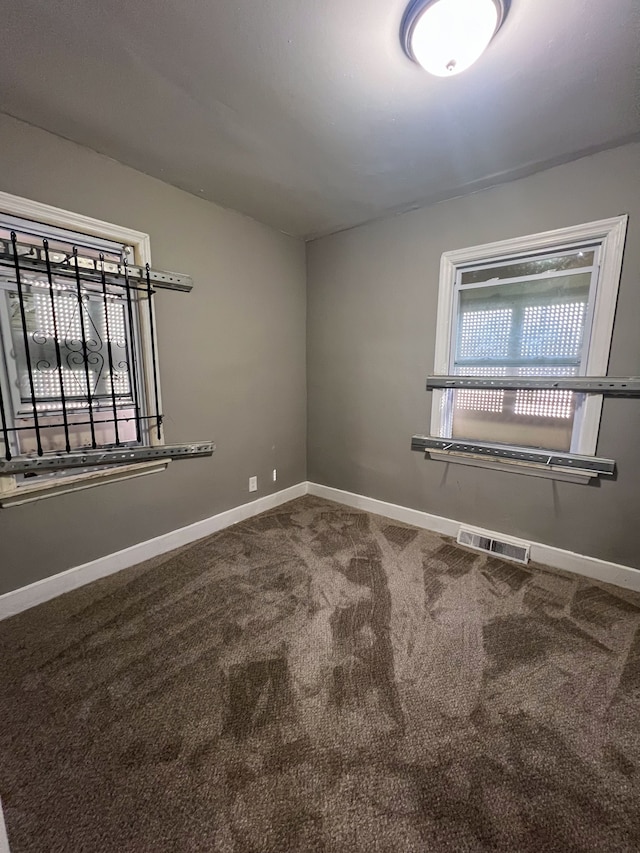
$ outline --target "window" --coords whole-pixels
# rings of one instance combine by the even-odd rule
[[[0,266],[0,322],[3,398],[8,431],[9,449],[12,457],[47,452],[141,443],[147,436],[136,417],[137,399],[146,397],[142,377],[136,375],[135,365],[142,359],[132,351],[140,335],[138,307],[134,296],[128,302],[126,290],[96,281],[57,275],[48,276],[25,268],[20,274],[22,296],[18,290],[16,270],[7,265]],[[0,215],[0,245],[13,248],[12,234],[26,261],[30,247],[41,248],[45,239],[48,258],[54,264],[60,259],[77,257],[80,269],[92,257],[98,268],[108,271],[133,252],[129,246],[47,227]]]
[[[150,270],[148,236],[0,193],[0,505],[22,502],[13,493],[37,492],[42,495],[67,490],[59,486],[60,479],[94,483],[103,478],[165,466],[168,459],[186,455],[210,455],[214,448],[210,442],[164,447],[153,300],[156,288],[191,290],[189,276]]]
[[[442,259],[436,343],[435,374],[450,375],[533,378],[606,375],[627,220],[626,216],[614,219],[445,254]],[[434,392],[431,433],[439,437],[587,455],[595,455],[602,402],[601,396],[580,394],[571,390],[503,389],[454,389]]]

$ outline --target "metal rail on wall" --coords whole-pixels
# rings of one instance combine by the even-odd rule
[[[591,393],[609,396],[635,397],[640,396],[640,377],[584,377],[580,376],[566,377],[546,376],[532,377],[500,376],[462,376],[458,375],[438,376],[427,376],[426,390],[449,389],[529,390],[567,390],[582,393]]]
[[[46,454],[41,457],[16,457],[10,460],[0,459],[0,475],[32,472],[37,473],[53,472],[70,468],[80,468],[120,464],[124,465],[147,461],[212,455],[215,449],[213,442],[195,442],[190,444],[149,447],[104,448],[97,450],[76,450],[69,453]]]
[[[591,475],[615,475],[615,460],[528,447],[425,435],[413,435],[411,445],[411,450],[428,453],[433,450],[441,454],[450,454],[480,457],[489,460],[507,460],[566,470]],[[574,377],[540,376],[534,377],[494,376],[429,375],[426,382],[426,391],[461,389],[492,390],[558,390],[625,398],[640,397],[640,377]]]
[[[4,459],[0,458],[0,474],[53,471],[69,468],[125,464],[137,461],[211,455],[216,448],[211,440],[166,446],[144,440],[152,429],[158,441],[162,439],[163,414],[160,405],[153,296],[156,289],[190,292],[194,284],[190,276],[109,260],[101,253],[95,257],[74,247],[70,252],[52,248],[46,238],[38,245],[19,242],[13,230],[9,239],[0,236],[0,273],[11,309],[8,330],[14,341],[14,357],[18,365],[16,350],[24,350],[17,379],[3,389],[0,382],[0,435],[4,444]],[[45,450],[47,430],[56,430],[64,449]],[[142,365],[141,329],[142,315],[148,334],[149,360]],[[19,436],[34,437],[35,453],[20,453]],[[99,440],[98,434],[109,423],[115,441],[107,443]],[[73,428],[87,428],[87,440],[79,443]],[[149,394],[143,396],[140,382],[146,374]],[[73,323],[69,322],[69,312],[73,312]]]
[[[101,283],[104,274],[106,283],[121,286],[126,275],[133,290],[138,283],[144,289],[148,277],[155,288],[189,292],[193,289],[193,279],[185,274],[151,269],[148,265],[141,267],[126,262],[104,261],[76,249],[71,253],[50,249],[45,239],[42,246],[18,242],[13,232],[10,240],[0,236],[0,265],[14,266],[17,258],[21,270],[76,278],[76,262],[82,272],[82,280]]]
[[[433,451],[473,455],[489,459],[499,459],[538,464],[550,467],[568,469],[572,471],[612,476],[615,472],[615,461],[607,459],[518,446],[504,445],[420,435],[412,436],[411,450],[425,452]]]

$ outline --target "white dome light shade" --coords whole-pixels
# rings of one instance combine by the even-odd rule
[[[452,76],[465,70],[478,60],[501,25],[505,14],[505,5],[503,0],[420,0],[409,8],[403,22],[402,35],[405,51],[428,72],[438,76]]]

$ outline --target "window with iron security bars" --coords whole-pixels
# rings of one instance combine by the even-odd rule
[[[132,264],[132,247],[114,242],[0,214],[0,473],[16,476],[18,487],[25,478],[60,476],[86,468],[95,471],[102,467],[190,455],[208,455],[214,450],[211,441],[166,447],[163,438],[153,294],[159,286],[188,291],[191,283],[187,276],[159,272]]]

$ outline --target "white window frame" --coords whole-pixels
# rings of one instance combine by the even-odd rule
[[[436,375],[449,375],[456,327],[456,279],[460,268],[481,263],[498,263],[516,258],[575,248],[576,244],[594,242],[600,243],[599,256],[599,272],[595,303],[590,309],[593,313],[590,342],[588,353],[581,372],[588,376],[602,376],[607,375],[628,220],[628,214],[612,218],[443,253],[440,266],[434,369]],[[595,455],[596,451],[603,404],[603,395],[589,394],[576,417],[579,421],[573,429],[578,441],[572,441],[572,452],[583,455]],[[430,434],[447,439],[446,409],[447,391],[433,390]],[[527,472],[527,466],[515,465],[505,459],[482,463],[482,467],[489,466]],[[456,462],[455,454],[440,455],[436,452],[432,456]],[[548,476],[553,476],[553,472],[546,472]]]
[[[4,192],[0,192],[0,215],[13,216],[34,221],[49,226],[77,232],[131,246],[134,254],[132,262],[138,266],[151,265],[150,235],[142,232]],[[90,487],[115,480],[127,479],[166,469],[169,460],[158,460],[113,467],[106,470],[75,473],[71,470],[68,476],[53,480],[17,485],[15,477],[8,475],[0,475],[0,507],[16,505],[42,498]],[[151,328],[146,312],[139,312],[138,321],[143,376],[142,389],[146,411],[155,411],[155,398],[152,400],[153,374],[151,351]],[[148,428],[146,440],[149,446],[164,446],[164,429],[160,430],[160,439],[154,426]],[[160,382],[158,377],[158,410],[162,411]],[[154,338],[156,357],[156,369],[159,374],[157,338]]]

